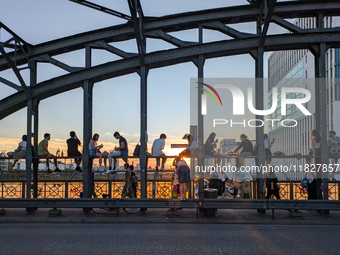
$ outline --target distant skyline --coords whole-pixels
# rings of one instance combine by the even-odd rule
[[[64,0],[49,1],[41,0],[0,0],[0,21],[25,40],[33,45],[71,35],[96,29],[125,23],[125,20]],[[150,70],[148,78],[148,114],[149,152],[153,141],[162,133],[167,134],[166,147],[168,152],[171,143],[187,143],[182,138],[185,133],[189,133],[190,119],[190,78],[197,78],[197,68],[192,62]],[[139,76],[135,73],[100,82],[95,84],[94,88],[93,109],[93,132],[100,134],[100,143],[104,144],[104,150],[111,151],[118,142],[112,135],[116,131],[120,132],[131,143],[129,149],[132,154],[135,145],[139,140],[140,116]],[[43,133],[51,133],[50,150],[54,154],[57,148],[66,151],[66,141],[71,130],[75,130],[78,136],[82,141],[83,117],[83,90],[79,88],[41,101],[39,109],[39,140],[43,139]],[[208,78],[255,78],[255,63],[250,55],[240,55],[205,60],[204,76]],[[145,16],[159,16],[182,12],[193,11],[205,9],[250,4],[245,0],[219,0],[208,2],[189,0],[183,2],[178,0],[163,1],[161,6],[158,0],[141,1]],[[26,109],[22,109],[0,121],[0,150],[13,151],[17,146],[22,134],[26,134]],[[52,65],[40,63],[38,67],[38,83],[63,74],[67,72]],[[72,66],[84,66],[84,49],[53,57]],[[119,59],[116,55],[100,50],[93,50],[92,66]],[[116,0],[112,2],[98,0],[93,2],[124,13],[130,14],[126,0]],[[174,46],[160,40],[152,39],[147,39],[147,52],[173,48]],[[227,35],[214,31],[204,30],[204,42],[229,39]],[[127,52],[137,52],[136,41],[135,39],[124,42],[111,44]],[[169,33],[183,40],[197,41],[197,30]],[[255,33],[255,23],[230,25],[243,32]],[[14,93],[14,89],[0,83],[0,100]],[[0,72],[0,76],[18,84],[15,76],[11,70]],[[270,25],[269,33],[284,33],[285,30],[275,25]],[[28,69],[21,72],[25,82],[29,83]],[[267,63],[266,59],[270,53],[266,52],[265,57],[264,73],[267,77]],[[5,40],[7,35],[2,33],[0,39]],[[240,137],[224,137],[234,138],[238,141]]]

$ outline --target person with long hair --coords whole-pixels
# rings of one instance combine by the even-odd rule
[[[206,156],[217,157],[217,164],[220,164],[221,158],[222,157],[221,154],[218,153],[213,149],[216,148],[216,144],[218,141],[218,139],[215,140],[216,134],[217,133],[212,132],[209,136],[204,146]]]
[[[99,134],[95,133],[90,141],[89,146],[89,153],[90,157],[98,157],[99,159],[99,171],[104,171],[104,169],[102,166],[102,161],[103,155],[100,151],[101,148],[103,148],[103,144],[99,145],[97,145],[97,143],[99,139]],[[104,159],[104,164],[106,168],[106,159]]]
[[[314,157],[317,155],[321,155],[321,136],[319,131],[317,130],[312,130],[311,135],[312,140],[311,141],[310,146],[310,150],[308,154],[307,155]],[[322,158],[319,157],[315,158],[315,164],[321,164],[321,159]],[[307,158],[305,158],[307,164],[310,165],[311,163],[311,157]]]

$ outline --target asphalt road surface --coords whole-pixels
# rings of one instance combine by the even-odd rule
[[[242,225],[220,224],[100,224],[27,224],[11,223],[9,224],[0,224],[0,254],[121,254],[217,254],[309,254],[340,254],[340,226],[293,225],[288,226],[276,225]]]

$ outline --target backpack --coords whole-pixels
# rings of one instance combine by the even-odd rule
[[[142,147],[138,144],[137,144],[133,153],[133,156],[138,157],[140,154],[140,147]]]
[[[308,179],[307,179],[305,176],[301,182],[301,186],[304,188],[307,188],[309,183]]]

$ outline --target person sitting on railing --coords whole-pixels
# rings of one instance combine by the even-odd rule
[[[60,172],[60,170],[58,167],[57,157],[49,152],[48,149],[48,142],[51,138],[51,136],[49,133],[45,133],[44,135],[44,139],[41,141],[40,142],[38,146],[38,156],[45,158],[46,158],[46,164],[48,169],[48,173],[52,173],[52,171],[49,167],[49,159],[52,158],[54,159],[54,163],[55,167],[56,167],[55,172]]]
[[[79,156],[79,158],[75,158],[75,162],[77,166],[75,170],[79,171],[77,172],[82,172],[81,168],[80,167],[81,159],[81,155],[83,155],[79,152],[78,148],[81,144],[80,140],[77,137],[76,133],[73,131],[71,131],[70,134],[71,138],[70,138],[65,142],[67,142],[68,150],[67,149],[68,156]]]
[[[162,132],[159,139],[154,140],[152,147],[152,156],[162,157],[162,165],[160,169],[162,171],[164,171],[164,166],[167,159],[166,156],[163,151],[165,144],[165,139],[168,137],[163,133]],[[156,158],[156,171],[160,170],[159,169],[160,163],[160,158]]]
[[[234,154],[235,153],[240,149],[243,148],[242,152],[239,155],[239,162],[240,166],[243,166],[244,164],[244,157],[242,156],[248,156],[253,155],[253,146],[251,142],[247,137],[245,134],[241,134],[240,137],[241,141],[242,141],[240,145],[234,150]]]
[[[113,135],[118,141],[119,139],[119,146],[114,148],[114,151],[110,154],[108,155],[109,163],[109,168],[106,172],[106,174],[109,174],[114,172],[116,168],[117,161],[116,157],[119,156],[128,156],[128,144],[125,138],[119,134],[120,133],[116,131]],[[112,158],[114,158],[114,165],[112,170],[112,168]],[[127,164],[127,159],[123,159],[124,160]]]
[[[221,159],[222,155],[216,152],[215,152],[214,148],[216,148],[216,144],[218,143],[218,139],[215,140],[216,135],[213,131],[209,136],[204,146],[206,156],[208,156],[217,157],[217,161],[216,164],[220,164]]]
[[[132,188],[131,171],[128,163],[126,163],[124,164],[125,174],[125,184],[122,193],[122,198],[125,198],[127,196],[131,198],[135,198],[134,193],[133,186]]]
[[[269,143],[269,138],[268,134],[264,134],[264,141],[265,155],[268,156],[272,156],[271,149],[271,148],[274,143],[275,139],[274,139],[270,142]],[[272,160],[271,158],[266,158],[266,162],[269,166]]]
[[[268,199],[273,199],[274,195],[277,199],[280,199],[279,188],[278,183],[277,185],[278,180],[273,170],[271,170],[266,172],[266,178],[267,176],[266,183],[267,193],[265,198]]]
[[[188,134],[190,135],[186,135],[186,139],[188,140],[188,147],[186,149],[179,153],[179,157],[184,157],[188,158],[191,156],[189,155],[195,154],[199,146],[197,142],[192,135]]]
[[[99,157],[99,171],[104,171],[104,169],[102,166],[102,161],[103,155],[100,151],[101,148],[103,148],[103,144],[99,145],[97,145],[97,143],[99,139],[99,134],[95,133],[90,141],[89,146],[89,156],[93,158],[98,157]],[[106,168],[106,158],[104,158],[104,164]]]
[[[14,161],[10,167],[11,170],[13,170],[16,163],[19,159],[21,159],[25,158],[26,154],[27,140],[27,135],[23,135],[22,137],[22,141],[18,144],[18,148],[13,152],[9,152],[7,153],[8,157],[13,157]]]
[[[309,155],[313,157],[316,155],[321,155],[321,136],[318,130],[312,130],[311,135],[312,138],[310,146],[310,151],[305,155]],[[321,164],[321,158],[319,157],[317,158],[315,158],[315,164]],[[311,161],[311,158],[305,158],[307,164],[310,165]]]
[[[183,158],[179,157],[176,157],[173,162],[173,166],[175,166],[178,173],[178,179],[180,186],[180,193],[181,197],[180,198],[181,200],[185,200],[186,199],[187,183],[190,183],[190,170],[186,162]]]

